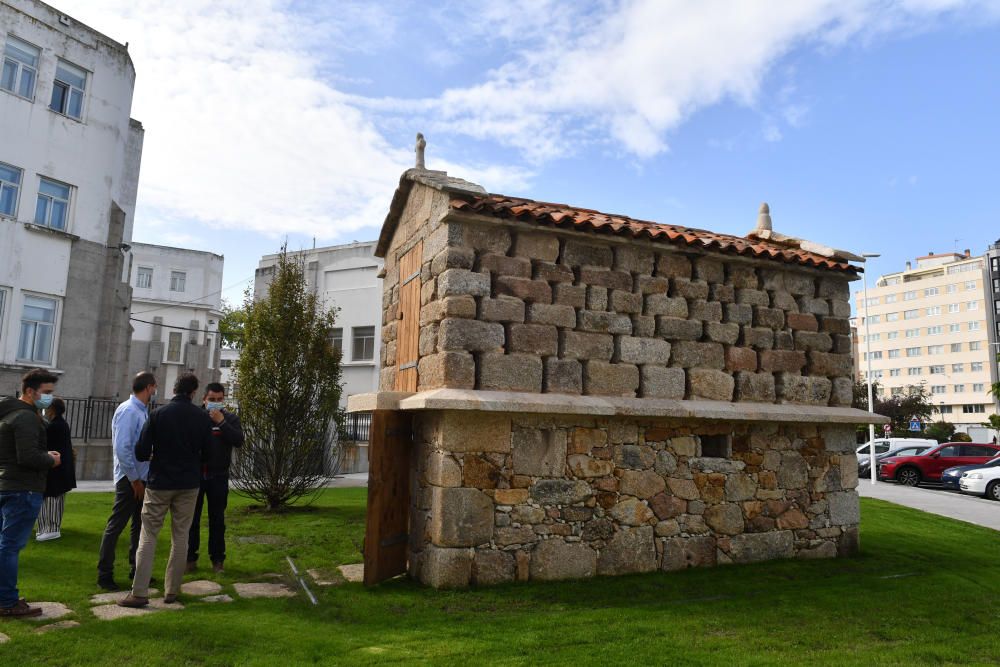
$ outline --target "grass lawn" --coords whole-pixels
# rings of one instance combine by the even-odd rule
[[[99,537],[111,503],[111,494],[70,493],[61,541],[30,544],[21,557],[21,590],[31,600],[61,601],[71,606],[81,627],[37,635],[33,621],[1,621],[0,630],[12,638],[0,648],[1,665],[261,665],[410,663],[451,664],[679,664],[686,665],[1000,663],[1000,642],[996,624],[1000,608],[1000,533],[874,500],[862,500],[862,555],[851,560],[791,561],[565,583],[515,585],[461,592],[433,591],[399,579],[368,591],[357,583],[314,589],[321,604],[313,608],[303,595],[281,600],[238,600],[230,604],[208,603],[181,596],[187,609],[107,622],[92,617],[87,599],[94,593]],[[357,545],[363,533],[365,489],[326,490],[310,508],[274,517],[248,510],[245,500],[231,496],[229,554],[222,584],[258,580],[266,572],[289,573],[283,556],[290,554],[302,570],[360,561]],[[169,531],[165,526],[154,577],[162,581]],[[280,535],[280,544],[240,543],[237,536]],[[126,535],[122,537],[118,564],[125,563]],[[213,578],[203,570],[188,578]],[[119,566],[122,584],[128,571]]]

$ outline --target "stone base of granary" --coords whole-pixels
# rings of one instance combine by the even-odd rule
[[[506,413],[459,410],[433,410],[414,413],[415,465],[411,479],[410,576],[432,587],[460,587],[517,581],[569,579],[743,563],[782,558],[829,558],[854,554],[858,548],[859,507],[853,424],[781,423]]]

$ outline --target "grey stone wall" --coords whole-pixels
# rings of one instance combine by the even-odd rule
[[[753,260],[729,255],[683,251],[672,246],[604,237],[590,233],[531,229],[525,226],[464,220],[430,213],[435,193],[416,186],[410,196],[428,199],[407,207],[395,238],[407,240],[391,248],[386,257],[381,390],[393,389],[399,297],[397,259],[417,241],[424,239],[418,375],[420,391],[443,387],[527,392],[849,406],[853,395],[848,276],[775,261]]]
[[[413,467],[410,539],[410,576],[435,587],[458,587],[518,581],[578,578],[749,562],[778,558],[825,558],[856,553],[859,517],[853,426],[737,424],[444,411],[417,416],[417,464]],[[710,442],[724,442],[725,452],[708,452]]]

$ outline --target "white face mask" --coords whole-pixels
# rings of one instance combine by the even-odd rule
[[[215,410],[222,410],[224,406],[224,402],[206,402],[205,406],[206,410],[210,411]]]

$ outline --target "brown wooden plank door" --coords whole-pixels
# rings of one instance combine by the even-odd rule
[[[400,319],[397,337],[397,368],[395,386],[396,391],[416,392],[418,384],[417,370],[419,333],[419,318],[421,295],[421,282],[420,275],[422,260],[422,241],[400,258]]]
[[[373,412],[370,430],[368,498],[364,547],[364,584],[369,587],[406,571],[409,522],[409,484],[412,441],[411,414],[399,411],[377,410]]]

